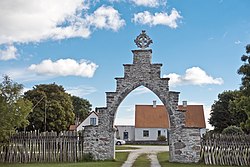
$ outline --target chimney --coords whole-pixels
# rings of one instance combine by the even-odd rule
[[[183,101],[183,107],[187,107],[187,101]]]
[[[156,100],[153,100],[153,108],[156,108]]]
[[[77,118],[76,116],[75,124],[77,127],[80,123],[78,116]]]

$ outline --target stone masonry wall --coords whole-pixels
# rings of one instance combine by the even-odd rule
[[[171,141],[172,149],[170,152],[170,161],[172,162],[176,162],[189,163],[193,162],[197,163],[200,159],[200,154],[201,146],[200,142],[201,138],[200,136],[200,132],[198,128],[182,128],[176,135],[176,130],[178,129],[171,129],[170,135]]]
[[[120,104],[130,92],[140,86],[144,86],[149,89],[158,96],[169,112],[170,122],[170,161],[175,162],[197,162],[199,158],[198,151],[200,147],[200,141],[197,135],[200,129],[188,129],[184,127],[185,125],[184,113],[177,110],[179,94],[179,92],[170,92],[168,84],[169,78],[160,78],[162,64],[151,64],[152,54],[152,49],[145,50],[133,50],[133,64],[124,64],[124,77],[116,78],[116,92],[106,92],[106,107],[102,108],[97,108],[96,111],[98,113],[99,125],[95,127],[86,127],[84,133],[85,140],[84,145],[85,151],[93,154],[96,159],[102,160],[115,158],[115,154],[114,149],[115,149],[114,138],[114,121],[117,110]]]
[[[94,157],[95,160],[110,160],[114,159],[115,155],[114,152],[114,129],[109,127],[110,123],[110,117],[107,111],[107,108],[96,108],[96,112],[98,113],[98,126],[88,126],[84,128],[84,152],[87,153],[91,153]]]

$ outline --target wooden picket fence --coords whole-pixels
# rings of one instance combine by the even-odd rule
[[[58,134],[55,132],[42,132],[40,133],[35,131],[35,132],[18,133],[12,136],[8,144],[2,145],[0,148],[0,162],[13,163],[17,163],[40,162],[74,162],[81,161],[85,155],[83,151],[83,137],[82,135],[72,131],[62,132]]]
[[[204,136],[202,142],[201,157],[207,165],[220,165],[241,166],[250,166],[250,135],[228,135],[215,134],[211,135]]]

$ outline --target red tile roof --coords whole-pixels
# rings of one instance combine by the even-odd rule
[[[70,125],[69,130],[72,131],[76,130],[77,126],[78,125]]]
[[[157,105],[155,108],[151,105],[136,105],[135,108],[135,127],[138,128],[168,128],[170,127],[169,122],[169,116],[167,111],[164,105]],[[205,122],[203,106],[201,105],[188,105],[185,107],[179,104],[178,109],[181,110],[186,110],[185,115],[186,122],[185,125],[187,127],[193,127],[204,128],[206,127]]]

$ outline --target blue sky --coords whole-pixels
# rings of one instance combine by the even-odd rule
[[[179,101],[187,100],[189,104],[204,104],[206,119],[208,118],[211,106],[219,93],[228,90],[238,89],[241,82],[237,70],[242,63],[239,58],[245,51],[245,47],[250,41],[250,33],[249,0],[203,0],[191,0],[187,1],[181,0],[91,0],[0,0],[0,75],[8,74],[14,81],[24,84],[25,90],[31,89],[34,85],[54,83],[61,85],[70,93],[87,99],[92,103],[93,108],[106,106],[105,101],[105,92],[115,91],[115,77],[123,77],[123,64],[133,63],[131,50],[137,49],[133,41],[144,29],[154,42],[150,47],[153,51],[153,62],[163,64],[161,77],[170,77],[170,90],[181,92]],[[140,87],[134,91],[122,102],[116,117],[116,124],[134,124],[134,104],[151,104],[154,99],[160,105],[160,101],[153,93],[142,87]]]

